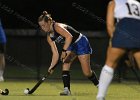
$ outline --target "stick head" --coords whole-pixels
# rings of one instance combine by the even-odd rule
[[[29,90],[28,94],[31,94],[36,90],[32,89],[30,90]]]
[[[24,90],[24,94],[26,94],[26,96],[29,92],[29,88],[27,88]]]
[[[28,88],[27,87],[24,91],[24,94],[28,95],[26,94],[32,94],[33,93],[32,90],[31,90]]]
[[[1,94],[4,95],[8,95],[9,94],[9,90],[7,89],[4,90],[4,92],[3,90]]]

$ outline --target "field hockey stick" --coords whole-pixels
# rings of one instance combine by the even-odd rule
[[[128,57],[131,63],[131,67],[130,68],[136,77],[136,78],[140,84],[140,78],[137,72],[134,67],[138,66],[137,65],[135,61],[135,59],[132,55],[131,57],[132,54],[131,53]]]
[[[47,72],[37,83],[31,90],[28,88],[27,87],[24,91],[25,94],[31,94],[35,92],[35,91],[44,81],[50,74],[50,72]],[[59,65],[61,61],[57,61],[59,62],[50,70],[53,70]]]
[[[4,90],[0,89],[0,94],[3,95],[8,95],[9,94],[9,90],[7,89]]]
[[[138,74],[134,68],[135,67],[131,67],[132,72],[133,72],[137,79],[140,85],[140,76],[139,78]]]

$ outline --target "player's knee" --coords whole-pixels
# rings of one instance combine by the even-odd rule
[[[76,57],[76,54],[72,52],[64,59],[64,63],[72,63]]]
[[[92,72],[83,72],[86,77],[90,77],[92,74]]]
[[[71,59],[67,58],[62,62],[65,63],[71,63]]]
[[[65,70],[63,71],[68,70],[70,69],[70,67],[71,63],[63,63],[63,67],[62,70]]]

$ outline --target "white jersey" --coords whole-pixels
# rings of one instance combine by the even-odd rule
[[[139,2],[136,0],[115,0],[115,7],[114,16],[116,19],[129,18],[140,19],[140,2]]]

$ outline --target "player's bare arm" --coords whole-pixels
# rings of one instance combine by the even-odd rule
[[[67,55],[66,56],[66,51],[64,50],[67,50],[70,45],[72,41],[73,36],[64,28],[64,24],[56,23],[55,26],[56,31],[65,38],[65,43],[63,47],[63,50],[61,55],[61,59],[64,59]]]
[[[114,11],[115,3],[114,1],[110,1],[109,5],[108,3],[107,14],[107,18],[106,16],[107,20],[107,30],[110,37],[111,39],[113,37],[113,33],[115,29],[114,15]]]
[[[52,61],[49,69],[48,70],[49,72],[51,68],[55,66],[55,65],[58,61],[59,57],[59,55],[55,42],[51,40],[52,39],[48,36],[47,35],[47,40],[50,46],[51,46],[52,56]]]

